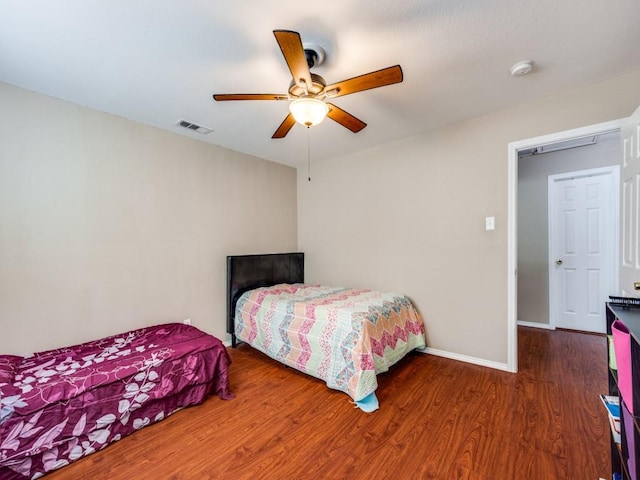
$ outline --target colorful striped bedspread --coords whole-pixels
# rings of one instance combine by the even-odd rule
[[[413,349],[426,347],[423,319],[405,295],[374,291],[299,284],[281,284],[276,286],[260,288],[244,293],[237,302],[235,331],[238,338],[280,362],[325,381],[328,387],[345,392],[357,402],[372,394],[377,388],[376,374],[386,371]]]

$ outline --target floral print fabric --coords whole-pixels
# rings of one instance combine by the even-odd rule
[[[230,362],[226,349],[219,340],[191,326],[179,324],[167,324],[137,330],[80,345],[38,353],[26,358],[14,357],[14,377],[0,376],[0,479],[35,478],[98,450],[134,431],[164,418],[180,408],[202,402],[212,391],[225,400],[233,397],[228,388],[228,366]],[[0,355],[0,370],[4,364]]]

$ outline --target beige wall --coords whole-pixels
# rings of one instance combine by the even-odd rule
[[[629,116],[640,102],[640,70],[627,75],[454,125],[361,153],[314,164],[312,181],[308,183],[305,168],[298,171],[298,202],[299,248],[306,253],[307,281],[399,291],[411,296],[425,318],[430,346],[450,353],[502,364],[507,364],[507,144],[511,142]],[[496,216],[496,230],[487,232],[484,228],[485,216]]]
[[[191,318],[194,325],[225,340],[225,257],[229,254],[287,251],[297,248],[296,169],[238,153],[147,126],[9,86],[0,83],[0,286],[0,352],[21,354],[70,344],[147,325]]]
[[[425,317],[431,348],[498,363],[507,363],[507,230],[507,146],[509,142],[628,116],[640,102],[640,71],[631,74],[350,156],[314,164],[312,182],[307,182],[305,168],[298,171],[296,211],[295,171],[290,168],[5,85],[0,84],[0,306],[0,352],[25,354],[150,324],[192,318],[195,325],[224,339],[225,256],[229,254],[296,250],[306,251],[307,281],[399,291],[409,294]],[[496,231],[484,231],[484,216],[496,216]]]
[[[615,135],[606,140],[589,146],[520,158],[518,169],[518,321],[549,324],[549,284],[548,231],[548,175],[571,172],[619,164],[622,155],[619,135]]]

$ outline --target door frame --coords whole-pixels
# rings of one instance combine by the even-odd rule
[[[618,291],[619,281],[619,239],[620,185],[620,165],[609,166],[551,175],[548,178],[548,194],[547,198],[548,204],[548,247],[549,307],[549,328],[555,329],[557,322],[558,303],[561,297],[556,292],[557,275],[553,265],[555,259],[553,253],[553,240],[557,235],[552,216],[552,211],[555,205],[553,186],[558,182],[573,178],[580,178],[598,175],[607,175],[611,177],[611,195],[613,202],[611,210],[611,226],[613,230],[613,268],[609,273],[610,277],[609,281],[614,293]]]
[[[508,143],[508,197],[507,220],[507,335],[507,370],[511,372],[517,372],[518,367],[517,352],[517,241],[518,151],[556,143],[562,141],[572,140],[588,136],[620,131],[626,119],[619,119],[612,121],[525,139]]]

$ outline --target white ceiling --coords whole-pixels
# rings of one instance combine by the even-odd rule
[[[400,63],[405,82],[334,99],[335,104],[369,124],[356,135],[329,119],[309,131],[312,161],[331,158],[366,149],[517,104],[621,74],[640,67],[640,0],[353,0],[306,2],[283,0],[101,0],[1,0],[0,5],[0,81],[285,164],[302,165],[307,161],[307,131],[297,124],[284,140],[270,138],[288,112],[286,102],[264,101],[214,102],[212,93],[286,93],[291,77],[272,32],[275,28],[299,31],[303,41],[321,45],[328,55],[324,64],[313,70],[332,83]],[[535,60],[535,70],[526,77],[512,78],[508,71],[516,61]],[[206,136],[173,126],[180,118],[215,130]]]

